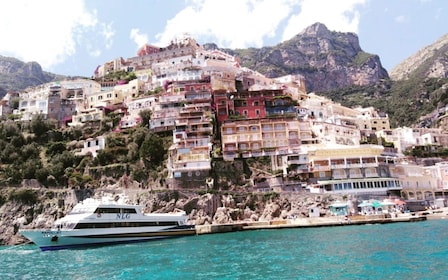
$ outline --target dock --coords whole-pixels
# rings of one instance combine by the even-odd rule
[[[251,230],[272,229],[293,228],[328,227],[331,226],[347,226],[373,224],[381,224],[403,222],[413,222],[426,221],[428,216],[412,215],[406,215],[395,217],[385,217],[385,215],[374,215],[364,216],[358,215],[360,216],[340,217],[335,216],[331,217],[301,218],[275,220],[269,221],[244,221],[226,224],[196,225],[196,234],[207,234],[231,232],[240,231]]]

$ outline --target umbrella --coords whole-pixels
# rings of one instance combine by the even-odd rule
[[[398,205],[403,205],[407,203],[399,199],[395,199],[394,203]]]
[[[387,200],[383,200],[385,201],[381,202],[381,205],[384,206],[391,206],[395,205],[395,203]]]
[[[372,203],[371,203],[367,201],[364,201],[357,206],[359,207],[367,207],[372,206]]]
[[[382,205],[379,201],[375,200],[372,202],[372,206],[376,208],[379,207],[383,206]]]
[[[349,206],[347,204],[347,203],[342,202],[338,201],[336,201],[336,202],[330,205],[330,207],[340,208]]]

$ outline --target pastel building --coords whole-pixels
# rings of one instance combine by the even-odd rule
[[[172,89],[176,92],[181,92],[184,96],[183,107],[181,108],[175,121],[175,128],[173,131],[173,144],[169,151],[169,160],[167,165],[169,173],[168,177],[171,187],[176,188],[199,188],[208,186],[207,181],[210,176],[211,166],[212,137],[214,132],[212,120],[211,107],[211,83],[196,81],[189,82],[172,84]]]
[[[269,119],[250,119],[230,120],[224,121],[221,125],[221,149],[224,160],[233,160],[240,157],[244,158],[277,155],[292,153],[299,151],[301,143],[300,134],[300,123],[295,117],[280,117]]]
[[[76,110],[79,100],[83,100],[85,95],[99,88],[99,84],[93,81],[80,79],[77,79],[44,84],[30,89],[25,92],[19,94],[19,107],[12,113],[19,116],[18,120],[25,121],[31,120],[38,115],[46,119],[56,119],[61,126],[70,120],[71,116]]]
[[[383,147],[375,145],[363,145],[352,147],[336,145],[331,146],[311,145],[306,148],[309,162],[308,171],[303,163],[295,168],[288,167],[296,173],[310,173],[304,177],[308,178],[309,191],[320,193],[337,193],[352,194],[361,197],[373,195],[380,196],[396,195],[399,196],[402,188],[400,181],[390,169],[396,162],[395,158],[382,155]]]
[[[157,102],[157,97],[153,96],[146,96],[148,97],[132,98],[129,97],[124,100],[125,113],[120,121],[119,126],[120,129],[124,129],[134,127],[140,124],[142,120],[140,114],[143,111],[147,110],[153,112]],[[149,122],[148,124],[144,125],[149,126]]]
[[[403,190],[401,191],[402,197],[410,201],[414,200],[421,201],[421,200],[428,201],[431,206],[436,199],[446,199],[448,192],[448,162],[439,162],[434,165],[426,166],[406,163],[399,164],[397,167],[399,171],[399,177],[402,183]]]
[[[400,127],[395,129],[385,130],[381,130],[376,132],[377,137],[384,138],[385,141],[393,143],[395,147],[401,152],[405,151],[409,148],[416,146],[423,146],[436,145],[446,147],[448,147],[448,134],[443,132],[440,128],[420,128]]]
[[[100,137],[90,138],[84,140],[83,147],[76,155],[83,156],[90,154],[94,157],[96,157],[99,151],[105,148],[106,144],[106,138],[103,136],[98,136]]]
[[[239,117],[251,119],[262,118],[276,116],[290,116],[297,117],[297,111],[295,107],[297,101],[293,99],[290,95],[285,94],[284,89],[279,89],[275,90],[268,90],[250,91],[234,92],[214,91],[214,104],[216,108],[218,122],[222,122],[225,120],[239,118]]]

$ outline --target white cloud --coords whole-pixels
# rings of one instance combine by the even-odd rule
[[[97,44],[103,44],[106,37],[106,45],[111,45],[114,33],[110,25],[99,24],[95,10],[91,12],[86,11],[83,0],[62,1],[58,0],[15,0],[2,3],[2,10],[5,11],[0,18],[0,36],[2,40],[0,47],[0,53],[16,57],[26,61],[38,61],[46,70],[64,61],[77,52],[78,48],[82,47],[94,55],[98,55],[99,50],[104,47]],[[102,29],[103,33],[98,28]]]
[[[174,38],[187,32],[194,38],[207,38],[216,43],[221,47],[240,48],[251,46],[261,47],[263,44],[263,39],[276,36],[276,33],[281,22],[287,18],[300,1],[298,0],[229,0],[225,1],[205,0],[192,0],[188,2],[188,6],[178,13],[175,17],[168,21],[164,31],[156,36],[158,40],[158,45],[167,45]]]
[[[398,23],[402,23],[406,21],[406,17],[403,15],[401,15],[396,17],[395,16],[394,21]]]
[[[130,39],[131,39],[136,43],[137,47],[138,49],[147,43],[148,43],[148,36],[145,34],[141,33],[139,29],[137,28],[133,28],[130,33]]]
[[[105,46],[108,50],[109,49],[111,48],[113,44],[113,40],[115,33],[115,31],[112,26],[112,23],[107,24],[103,23],[101,23],[101,33],[103,36],[105,40]]]
[[[357,7],[360,5],[366,4],[367,0],[340,0],[336,1],[324,0],[303,0],[301,3],[301,10],[298,14],[291,16],[285,29],[283,32],[283,40],[288,40],[299,33],[307,27],[317,22],[323,23],[331,30],[345,32],[353,32],[358,33],[358,28],[360,17]]]
[[[357,9],[358,5],[365,4],[368,0],[340,0],[336,1],[330,0],[228,0],[224,3],[220,1],[208,0],[187,0],[185,8],[178,13],[171,19],[167,21],[164,31],[156,35],[158,41],[156,44],[161,46],[168,45],[170,41],[176,37],[186,33],[197,39],[201,38],[208,40],[202,43],[215,42],[221,47],[237,48],[262,47],[265,39],[278,36],[282,31],[282,40],[287,40],[300,32],[305,28],[316,22],[324,23],[331,30],[347,32],[357,32],[358,28],[360,15]],[[286,23],[286,27],[283,27],[282,23]]]
[[[360,16],[357,7],[364,4],[370,0],[340,0],[336,1],[330,0],[229,0],[225,1],[205,0],[187,0],[185,8],[168,21],[163,32],[156,35],[157,45],[163,46],[168,45],[172,39],[187,32],[194,38],[216,43],[221,47],[237,48],[256,47],[262,47],[266,39],[273,37],[282,37],[282,40],[288,40],[308,26],[318,22],[324,23],[331,30],[349,32],[357,32]]]

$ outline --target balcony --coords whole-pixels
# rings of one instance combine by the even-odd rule
[[[365,176],[367,178],[374,178],[379,177],[379,174],[375,172],[369,172],[371,173],[366,173]]]
[[[363,164],[358,162],[354,163],[356,162],[350,163],[348,162],[346,166],[346,167],[351,168],[359,168],[363,167]]]
[[[237,139],[237,135],[222,135],[222,137],[221,138],[223,143],[233,143],[237,142],[238,138]]]
[[[311,169],[314,171],[331,171],[331,167],[329,166],[323,166],[323,165],[321,166],[317,165],[319,166],[315,166]]]
[[[337,174],[339,175],[334,175],[332,176],[334,180],[335,179],[347,179],[348,178],[346,174]]]

